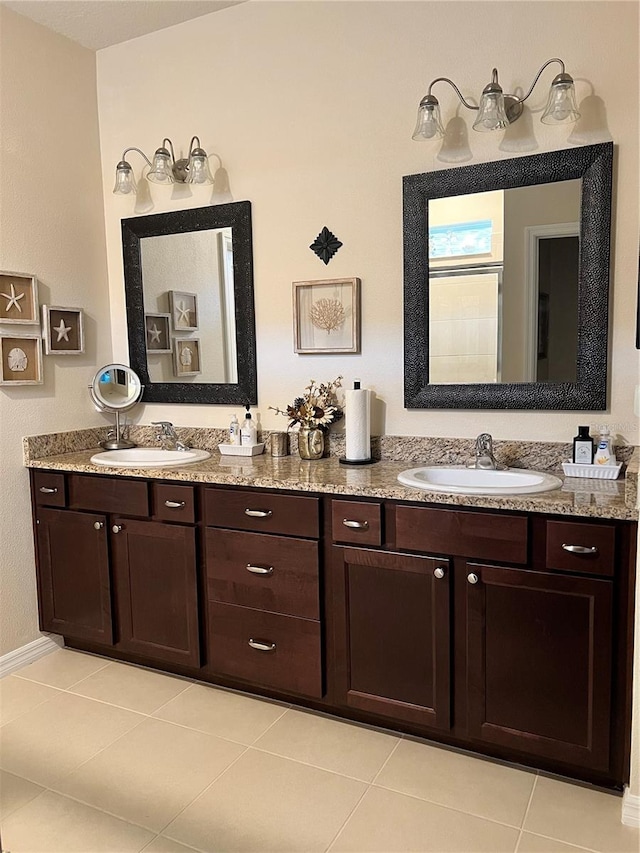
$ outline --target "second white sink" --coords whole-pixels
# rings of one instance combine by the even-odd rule
[[[94,454],[90,460],[93,464],[117,468],[153,468],[176,467],[202,461],[210,457],[210,453],[204,450],[190,449],[184,451],[178,450],[165,450],[160,448],[144,447],[136,447],[127,449],[106,451]]]
[[[525,494],[550,491],[562,487],[562,482],[559,478],[547,473],[530,470],[520,469],[492,470],[469,468],[462,466],[427,466],[402,471],[397,480],[404,485],[424,490],[459,494],[492,495]]]

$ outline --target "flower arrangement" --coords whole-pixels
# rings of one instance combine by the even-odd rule
[[[343,411],[338,400],[337,391],[341,386],[343,376],[339,376],[334,380],[328,383],[317,384],[312,378],[309,385],[305,387],[303,396],[295,398],[292,404],[288,405],[285,410],[270,405],[269,409],[290,418],[289,429],[297,424],[300,428],[319,429],[327,430],[329,425],[343,418]]]

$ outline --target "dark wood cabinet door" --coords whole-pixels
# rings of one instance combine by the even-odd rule
[[[200,654],[198,620],[195,532],[193,528],[179,525],[114,518],[112,524],[113,563],[114,567],[119,635],[118,648],[138,653],[159,660],[194,666],[200,666]]]
[[[609,766],[609,737],[611,716],[612,594],[612,581],[591,578],[563,576],[467,563],[468,730],[472,738],[559,761],[597,770],[607,770]]]
[[[50,508],[37,507],[36,519],[41,628],[68,637],[108,644],[113,642],[110,574],[109,572],[107,520],[105,516]]]
[[[333,547],[333,552],[338,646],[344,648],[344,663],[337,675],[339,700],[352,708],[396,719],[442,729],[450,728],[450,568],[448,560],[404,555],[363,549]]]

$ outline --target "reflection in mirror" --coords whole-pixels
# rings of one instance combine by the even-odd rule
[[[135,443],[128,440],[123,433],[120,421],[120,414],[134,407],[142,395],[143,387],[137,374],[124,364],[112,363],[98,370],[89,388],[90,395],[97,409],[115,414],[115,430],[110,433],[105,441],[100,442],[101,446],[108,450],[116,450],[135,447]]]
[[[431,199],[428,211],[429,265],[429,377],[432,384],[462,383],[575,382],[577,357],[579,230],[581,180],[573,180],[554,183]]]
[[[405,378],[405,407],[412,408],[490,409],[606,409],[608,349],[608,297],[613,144],[607,143],[408,176],[403,179]]]

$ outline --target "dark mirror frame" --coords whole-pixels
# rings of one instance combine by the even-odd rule
[[[121,221],[130,366],[138,375],[144,387],[142,402],[155,403],[231,404],[257,404],[256,341],[253,276],[251,202],[244,201],[125,219]],[[141,238],[232,227],[237,365],[238,383],[151,382],[148,371],[144,317],[143,283],[140,244]]]
[[[438,409],[605,410],[607,405],[608,310],[613,143],[605,143],[403,177],[404,310],[404,402],[407,409]],[[429,294],[428,207],[430,199],[563,181],[582,179],[578,293],[578,342],[576,382],[554,383],[550,382],[463,384],[429,384]]]

